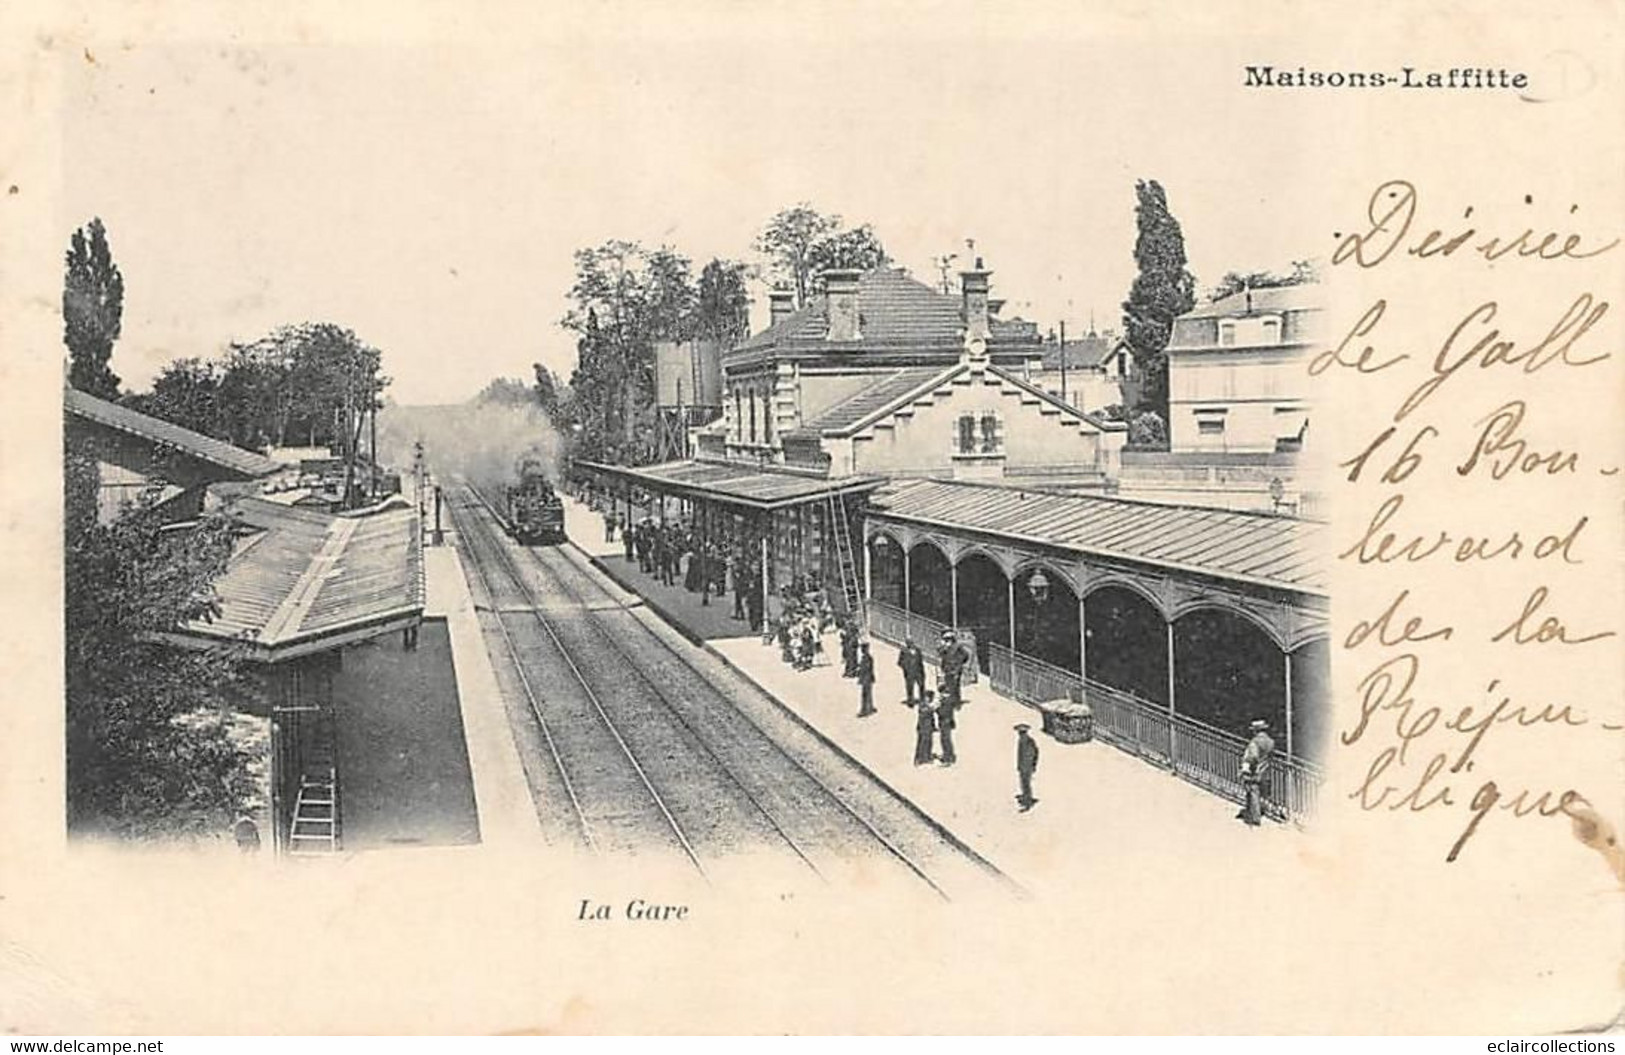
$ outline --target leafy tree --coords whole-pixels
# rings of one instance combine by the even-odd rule
[[[885,265],[889,260],[885,250],[869,224],[831,234],[814,243],[809,252],[809,263],[812,269],[814,292],[821,291],[820,274],[829,269],[853,269],[868,271]]]
[[[1143,382],[1141,406],[1158,411],[1165,420],[1168,399],[1166,351],[1174,318],[1195,307],[1195,280],[1187,269],[1182,230],[1168,208],[1166,195],[1160,184],[1153,180],[1136,182],[1138,234],[1133,254],[1140,269],[1122,306],[1125,337],[1130,347]]]
[[[883,265],[889,257],[869,224],[846,230],[841,215],[819,213],[806,201],[781,211],[770,219],[756,240],[755,248],[765,259],[772,278],[795,290],[797,306],[804,306],[819,287],[819,274],[825,269],[850,267],[866,270]]]
[[[560,324],[578,334],[578,365],[571,383],[578,400],[593,404],[583,423],[590,457],[613,457],[633,463],[644,460],[653,453],[655,384],[653,347],[656,340],[687,338],[693,325],[696,293],[690,273],[690,260],[665,246],[651,251],[635,242],[612,240],[600,246],[576,251],[576,280],[570,294],[573,305]]]
[[[1267,271],[1227,272],[1209,295],[1209,299],[1215,301],[1249,288],[1253,289],[1276,288],[1318,282],[1318,271],[1310,260],[1293,261],[1289,271],[1283,274]]]
[[[64,540],[67,816],[71,832],[143,837],[223,832],[254,791],[244,759],[227,734],[232,712],[256,691],[239,648],[227,646],[205,651],[182,650],[154,639],[191,620],[211,618],[218,611],[212,583],[231,555],[233,526],[223,515],[209,515],[188,529],[167,528],[155,509],[157,491],[149,491],[131,512],[108,524],[98,524],[96,498],[98,482],[95,456],[69,443],[64,451],[65,531]]]
[[[1137,448],[1166,450],[1168,446],[1168,435],[1165,420],[1159,413],[1153,410],[1142,410],[1129,421],[1129,444]]]
[[[511,407],[538,405],[537,391],[520,379],[500,377],[493,380],[473,398],[473,402],[478,405],[493,405]]]
[[[67,254],[62,307],[64,319],[64,340],[70,356],[69,382],[74,388],[105,399],[117,399],[121,379],[109,367],[114,342],[120,336],[124,286],[121,272],[112,259],[101,218],[93,218],[88,225],[75,231]]]
[[[175,360],[168,364],[153,381],[151,392],[128,397],[127,402],[135,409],[200,433],[229,441],[233,439],[231,423],[223,416],[222,391],[224,371],[220,364],[195,357]]]
[[[749,268],[741,262],[713,259],[703,268],[699,277],[693,329],[695,336],[720,343],[725,348],[732,347],[748,335],[750,298],[746,285]]]

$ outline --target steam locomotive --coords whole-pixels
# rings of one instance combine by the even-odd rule
[[[555,492],[543,466],[533,459],[524,459],[518,466],[519,483],[507,489],[507,517],[512,534],[519,543],[528,545],[540,542],[557,543],[565,541],[564,507],[562,501]]]

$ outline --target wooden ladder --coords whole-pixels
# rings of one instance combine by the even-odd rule
[[[313,767],[302,775],[291,821],[288,852],[296,857],[334,854],[340,849],[336,773],[331,765]]]
[[[841,592],[846,604],[847,613],[866,625],[866,612],[862,603],[862,587],[858,580],[850,527],[844,502],[838,496],[832,495],[827,498],[828,516],[834,543],[836,560],[839,569]]]

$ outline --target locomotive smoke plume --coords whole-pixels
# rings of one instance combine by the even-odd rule
[[[520,462],[528,457],[541,461],[552,481],[560,480],[562,439],[545,413],[539,407],[470,402],[462,404],[430,406],[389,406],[379,412],[379,449],[382,462],[404,473],[411,471],[414,442],[421,440],[429,470],[444,482],[459,476],[484,489],[495,491],[517,481]]]

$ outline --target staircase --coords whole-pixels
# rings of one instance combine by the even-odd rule
[[[826,499],[827,509],[827,521],[831,527],[842,595],[845,601],[847,613],[866,623],[866,613],[862,601],[862,586],[859,580],[855,561],[851,531],[845,504],[838,496],[832,495]]]

